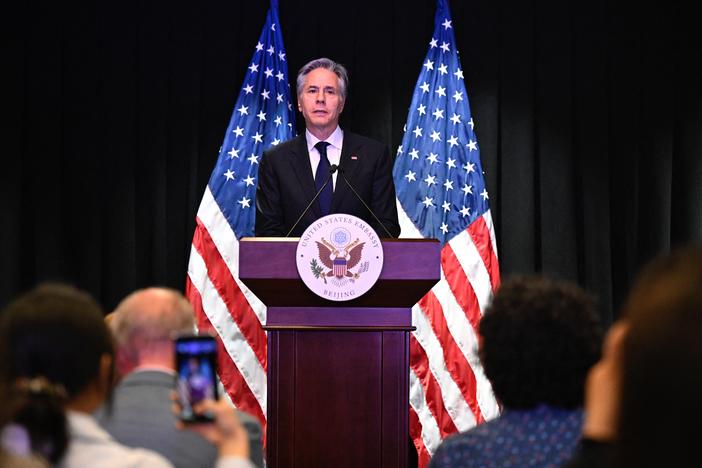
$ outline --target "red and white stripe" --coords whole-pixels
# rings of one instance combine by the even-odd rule
[[[197,214],[197,224],[192,243],[186,283],[186,295],[196,311],[197,324],[200,330],[212,330],[216,332],[220,357],[218,372],[224,387],[236,407],[259,418],[265,433],[267,388],[266,384],[267,352],[266,334],[261,325],[265,322],[266,307],[238,278],[238,267],[239,243],[208,187],[205,192]]]
[[[478,324],[494,292],[499,286],[500,278],[494,230],[489,210],[445,245],[441,252],[441,280],[412,309],[413,325],[417,328],[410,340],[410,433],[418,452],[420,468],[426,466],[443,438],[458,431],[465,431],[484,421],[499,416],[499,407],[478,358]],[[403,237],[417,238],[422,236],[398,203],[399,218]]]

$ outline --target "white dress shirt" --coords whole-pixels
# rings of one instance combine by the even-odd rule
[[[325,140],[329,145],[327,148],[327,155],[330,165],[339,165],[340,161],[343,142],[343,132],[338,125],[333,133]],[[313,179],[315,176],[320,159],[320,154],[314,146],[321,140],[316,137],[307,130],[305,132],[306,140],[312,171]],[[338,172],[335,172],[332,177],[333,186],[335,189]]]

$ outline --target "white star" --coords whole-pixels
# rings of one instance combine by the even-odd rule
[[[274,23],[272,23],[271,28],[272,32],[273,31],[277,30],[275,28],[276,24]]]
[[[234,180],[235,176],[235,174],[230,170],[232,169],[228,169],[228,171],[224,173],[224,177],[225,176],[227,180]]]
[[[248,107],[243,105],[236,111],[240,112],[240,115],[248,115]]]
[[[250,85],[248,85],[244,87],[244,90],[246,94],[252,94],[253,87]]]
[[[424,201],[422,202],[425,206],[426,207],[434,206],[433,202],[433,198],[425,197]]]
[[[263,44],[259,42],[258,42],[256,46],[256,50],[258,51],[262,51],[263,49]]]
[[[256,180],[249,175],[244,179],[244,181],[246,184],[246,186],[253,186],[254,184],[254,180]]]
[[[257,132],[256,133],[252,138],[253,140],[259,143],[262,143],[262,137],[263,135]]]
[[[286,60],[285,58],[286,54],[284,52],[280,52],[279,51],[278,56],[281,61],[285,61]]]
[[[446,191],[454,189],[453,188],[453,181],[447,180],[446,180],[444,184],[443,184],[445,188]]]
[[[421,116],[422,115],[426,114],[426,106],[425,106],[422,104],[421,103],[417,109],[417,110]]]
[[[441,141],[440,135],[438,131],[434,131],[430,136],[433,141],[433,142],[440,141]]]
[[[415,126],[417,127],[413,130],[413,132],[415,135],[415,137],[421,137],[422,135],[422,130],[419,126]]]
[[[281,116],[277,116],[275,120],[274,118],[274,122],[276,125],[276,127],[281,125],[282,124],[282,120]]]
[[[426,179],[423,181],[429,186],[436,184],[436,176],[427,175]]]
[[[449,30],[447,29],[452,28],[452,24],[451,26],[452,21],[447,19],[445,19],[445,20],[442,24],[445,28],[445,30]]]
[[[472,140],[469,140],[469,143],[466,145],[472,153],[472,151],[477,151],[477,142]]]
[[[247,68],[253,73],[254,73],[258,71],[258,65],[253,63]]]
[[[467,206],[462,206],[462,208],[463,209],[459,210],[462,216],[464,217],[468,215],[469,215],[470,208],[466,207]]]
[[[272,77],[273,75],[273,70],[267,67],[264,73],[266,76],[267,77]]]
[[[435,120],[437,120],[440,118],[442,118],[443,120],[444,116],[443,114],[444,110],[442,109],[438,109],[438,108],[432,113],[435,117]]]
[[[454,136],[453,136],[447,140],[451,147],[460,145],[458,143],[458,142],[457,138]]]
[[[416,159],[418,159],[419,155],[418,151],[417,150],[413,148],[409,153],[409,154],[413,160]]]
[[[257,156],[254,154],[252,154],[247,160],[251,162],[251,165],[256,164],[258,164],[258,156]]]
[[[432,38],[430,42],[430,48],[436,48],[438,43],[436,38]]]
[[[261,110],[257,115],[257,116],[259,119],[259,121],[265,121],[266,119],[266,114]]]
[[[446,223],[442,223],[440,227],[440,230],[445,234],[447,234],[448,230],[448,227]]]
[[[472,117],[471,117],[470,121],[467,123],[471,126],[471,130],[474,130],[474,123]]]
[[[442,205],[444,212],[450,211],[450,203],[447,201],[445,201]]]
[[[423,83],[420,87],[422,89],[423,93],[425,93],[429,92],[429,87],[428,83],[424,82]]]
[[[261,96],[262,96],[264,100],[270,99],[270,91],[266,90],[265,90],[261,92]]]
[[[430,152],[428,157],[427,158],[427,162],[428,160],[430,164],[438,163],[438,154],[432,153]]]
[[[423,66],[427,68],[427,71],[432,70],[433,70],[433,62],[429,60],[427,60],[427,61]]]
[[[490,197],[488,197],[488,193],[486,189],[484,189],[481,193],[480,195],[482,196],[484,200],[486,200]]]
[[[237,203],[241,204],[242,209],[243,208],[247,208],[250,207],[250,202],[251,200],[245,197],[242,198],[242,199],[237,202]]]
[[[280,142],[280,140],[276,138],[277,139],[274,139],[271,143],[272,146],[277,146]]]
[[[283,81],[284,77],[284,75],[283,73],[279,71],[276,75],[276,77],[278,80],[279,81]]]
[[[464,193],[464,195],[472,194],[472,186],[467,184],[464,184],[463,188],[461,189]]]
[[[442,45],[439,47],[441,48],[443,52],[449,52],[450,50],[449,44],[446,42],[442,42]]]
[[[453,96],[454,100],[455,98],[456,103],[459,101],[463,100],[462,93],[463,92],[456,91]]]
[[[271,45],[267,50],[267,51],[271,56],[275,53],[275,49],[274,46]]]
[[[397,155],[403,154],[404,151],[403,150],[402,146],[400,145],[397,150],[396,156]]]
[[[233,134],[234,132],[236,136],[237,137],[243,136],[243,130],[241,127],[237,126],[236,129],[233,130]]]
[[[460,117],[458,114],[454,113],[452,117],[450,119],[453,123],[455,125],[459,123],[460,123]]]
[[[282,94],[278,93],[276,99],[278,103],[282,103],[284,100],[284,98]]]
[[[440,86],[434,91],[440,96],[438,97],[446,96],[445,89],[444,87]]]
[[[449,157],[446,163],[448,167],[448,169],[454,168],[456,167],[455,163],[455,159]]]
[[[461,69],[457,69],[457,71],[453,73],[457,78],[458,79],[464,79],[464,77],[463,73]]]
[[[447,68],[448,67],[444,64],[441,64],[439,68],[438,69],[441,75],[446,74],[448,73]]]
[[[416,181],[416,173],[410,170],[404,177],[408,179],[408,182],[415,181]]]
[[[474,163],[467,162],[463,167],[463,169],[467,171],[467,173],[475,172],[474,165]]]
[[[238,152],[239,154],[239,150],[232,148],[230,152],[226,153],[230,155],[230,159],[238,158],[239,157]]]

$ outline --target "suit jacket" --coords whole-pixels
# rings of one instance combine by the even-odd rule
[[[178,468],[213,467],[217,459],[217,449],[198,434],[190,431],[176,429],[174,416],[171,409],[172,404],[171,393],[174,388],[174,377],[167,373],[155,370],[133,372],[125,377],[114,389],[112,409],[103,408],[95,415],[102,427],[122,444],[133,447],[143,447],[160,453]],[[238,412],[239,417],[249,437],[251,461],[258,467],[263,467],[262,434],[260,425],[256,419],[246,413]]]
[[[399,236],[400,230],[397,215],[396,199],[390,158],[386,146],[376,141],[345,131],[339,167],[342,172],[337,178],[331,204],[331,213],[344,213],[356,216],[366,221],[382,237],[387,237],[387,233],[362,204],[347,185],[342,176],[346,177],[361,197],[375,213],[393,237]],[[260,164],[256,201],[256,236],[284,237],[313,198],[316,192],[305,135],[303,134],[265,152]],[[322,214],[316,201],[290,235],[298,237]]]

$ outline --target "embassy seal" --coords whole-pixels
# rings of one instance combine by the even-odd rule
[[[379,236],[363,219],[350,215],[338,213],[320,218],[307,228],[300,238],[296,252],[296,262],[299,275],[307,287],[320,297],[334,301],[346,301],[354,299],[364,294],[376,283],[382,270],[384,255]]]

